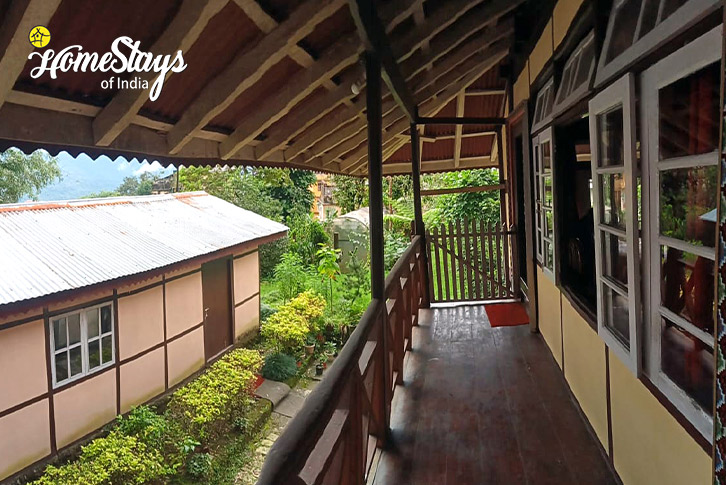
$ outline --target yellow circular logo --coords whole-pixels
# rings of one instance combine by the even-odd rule
[[[40,48],[47,46],[51,39],[51,34],[49,30],[44,26],[39,25],[32,28],[29,34],[29,40],[31,44],[35,47]]]

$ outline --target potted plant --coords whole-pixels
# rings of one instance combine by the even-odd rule
[[[315,337],[311,334],[309,334],[306,339],[306,343],[304,346],[305,354],[309,356],[314,354],[315,350],[315,341],[316,341]]]
[[[324,345],[324,352],[327,358],[328,362],[332,362],[337,355],[337,349],[334,343],[335,342],[327,341]]]
[[[315,375],[317,376],[321,376],[323,373],[324,367],[325,367],[323,362],[319,362],[316,364],[315,371]]]

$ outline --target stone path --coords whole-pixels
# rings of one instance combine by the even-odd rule
[[[262,392],[270,393],[270,397],[274,396],[274,406],[271,418],[272,425],[268,433],[260,442],[253,457],[237,475],[235,485],[255,485],[266,456],[274,442],[280,435],[290,421],[302,407],[306,398],[319,382],[319,378],[309,378],[301,380],[297,387],[291,390],[283,397],[279,396],[280,388],[279,384],[286,387],[284,384],[271,382]]]

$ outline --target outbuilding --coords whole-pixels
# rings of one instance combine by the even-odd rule
[[[170,390],[255,331],[259,328],[259,245],[285,236],[287,227],[202,192],[176,194],[95,199],[61,202],[0,205],[0,403],[0,480],[83,439],[119,415]]]

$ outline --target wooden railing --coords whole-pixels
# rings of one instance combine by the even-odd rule
[[[430,302],[482,301],[514,298],[518,293],[518,273],[516,265],[516,232],[513,227],[486,224],[482,221],[470,221],[466,219],[455,223],[443,224],[427,231],[426,237],[430,279]]]
[[[426,269],[423,239],[415,235],[410,245],[387,276],[385,287],[385,299],[372,301],[349,339],[321,382],[307,398],[303,407],[269,450],[257,485],[318,484],[341,484],[360,485],[365,483],[377,447],[382,447],[388,435],[392,399],[396,384],[402,383],[405,352],[411,348],[412,327],[418,324],[418,309],[427,305]]]

